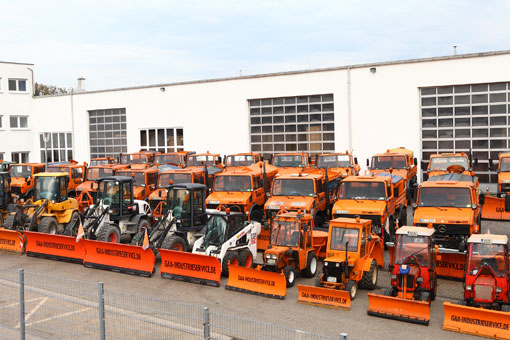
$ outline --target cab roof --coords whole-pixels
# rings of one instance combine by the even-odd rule
[[[57,172],[53,173],[47,172],[44,172],[36,174],[35,173],[34,177],[68,177],[69,175],[69,173],[65,172]]]
[[[343,183],[345,181],[350,182],[387,182],[391,179],[390,178],[385,176],[355,176],[351,175],[342,180]]]
[[[132,177],[124,176],[106,176],[108,177],[103,177],[96,180],[97,182],[102,181],[116,181],[123,182],[134,181]]]
[[[434,233],[435,232],[434,228],[419,227],[411,226],[403,226],[396,230],[396,234],[401,235],[417,234],[419,236],[431,237]]]
[[[507,235],[485,234],[474,234],[469,237],[468,242],[469,243],[487,243],[498,244],[507,245],[508,243],[508,237]]]
[[[391,179],[393,184],[395,184],[403,180],[403,177],[396,175],[385,172],[381,172],[376,175],[376,177],[386,177]]]
[[[471,181],[450,181],[446,180],[440,181],[435,181],[427,180],[420,185],[420,187],[452,187],[471,188],[475,186],[475,185],[476,184]]]
[[[430,155],[430,159],[434,158],[438,158],[455,157],[464,157],[468,158],[468,156],[466,153],[462,152],[460,153],[450,153],[434,154]]]
[[[325,176],[323,175],[318,173],[314,173],[305,172],[301,173],[281,174],[277,174],[274,179],[321,179]]]
[[[473,181],[477,182],[478,178],[477,177],[463,174],[455,173],[445,173],[447,174],[443,174],[435,176],[432,176],[427,180],[432,181],[448,181],[467,182],[473,182]]]
[[[123,169],[118,169],[118,173],[127,173],[125,172],[134,173],[145,173],[158,172],[158,168],[152,167],[144,169],[132,169],[126,168],[128,169],[122,168]]]
[[[343,217],[339,217],[334,219],[330,220],[330,227],[343,227],[344,225],[361,227],[366,224],[366,223],[371,224],[371,220],[367,219],[349,218]]]

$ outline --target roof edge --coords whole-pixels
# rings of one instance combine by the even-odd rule
[[[10,64],[23,65],[27,65],[34,66],[34,64],[28,63],[15,62],[5,61],[0,61],[0,64]]]

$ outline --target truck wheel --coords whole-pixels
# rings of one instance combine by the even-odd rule
[[[401,210],[399,220],[399,227],[406,226],[407,224],[407,210],[405,206],[401,208]]]
[[[105,242],[118,243],[120,242],[120,231],[116,226],[110,225],[108,225],[104,224],[97,235],[97,240]]]
[[[502,305],[501,307],[501,311],[506,312],[510,312],[510,305]]]
[[[433,286],[430,293],[430,297],[431,301],[434,301],[436,299],[437,291],[437,278],[434,277],[433,284]]]
[[[141,231],[148,230],[150,228],[150,224],[148,220],[144,218],[141,218],[138,223],[138,230]]]
[[[253,264],[253,256],[250,250],[246,248],[244,249],[242,249],[239,254],[239,265],[243,267],[250,268],[252,268]]]
[[[58,223],[56,219],[52,217],[43,217],[40,222],[38,226],[38,232],[50,234],[57,234],[58,230]]]
[[[385,296],[396,297],[398,292],[397,291],[394,287],[389,287],[391,288],[387,288],[384,292],[384,294]]]
[[[287,265],[289,266],[285,266],[283,270],[283,274],[285,275],[286,280],[286,284],[287,288],[293,287],[295,283],[296,275],[295,269],[293,266]]]
[[[239,257],[237,252],[233,251],[228,251],[225,255],[222,262],[222,272],[221,274],[227,278],[229,274],[229,270],[228,266],[229,264],[234,265],[239,265]]]
[[[263,219],[264,215],[262,209],[259,207],[255,207],[250,215],[250,220],[255,221],[261,223]]]
[[[314,277],[317,271],[317,261],[315,253],[311,251],[310,251],[307,258],[307,262],[306,267],[302,272],[302,276],[306,278],[309,278]]]
[[[74,211],[71,216],[71,218],[69,222],[65,225],[64,231],[64,235],[71,236],[76,236],[78,231],[79,225],[78,220],[79,222],[79,213],[76,211]]]
[[[172,236],[167,236],[163,242],[161,248],[163,249],[181,251],[186,251],[187,248],[185,240],[181,237],[176,235],[170,235]]]
[[[372,260],[369,271],[364,272],[361,280],[359,286],[363,289],[372,290],[376,288],[377,281],[378,275],[378,271],[377,264],[375,260]]]
[[[351,300],[354,300],[356,296],[357,292],[357,285],[356,281],[350,280],[347,283],[345,290],[349,293]]]
[[[133,236],[131,241],[131,245],[141,246],[143,242],[144,234],[144,232],[143,231],[139,231]]]
[[[317,212],[314,218],[314,227],[317,228],[323,228],[324,224],[324,219],[321,212]]]
[[[315,286],[318,287],[322,287],[321,278],[322,280],[323,274],[322,272],[320,275],[319,273],[319,275],[315,277]]]
[[[424,291],[420,293],[419,300],[422,301],[426,302],[430,302],[431,297],[429,292]]]
[[[16,228],[13,228],[14,224],[14,215],[9,215],[5,220],[3,223],[3,227],[6,229],[12,230]]]

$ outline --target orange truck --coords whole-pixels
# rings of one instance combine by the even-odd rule
[[[120,160],[120,164],[126,164],[132,169],[146,169],[152,167],[154,163],[154,152],[141,151],[135,153],[121,154]]]
[[[476,177],[460,174],[450,173],[432,177],[427,181],[422,183],[418,189],[417,201],[414,207],[413,225],[427,227],[430,223],[435,230],[433,241],[439,246],[438,260],[436,269],[438,276],[460,279],[464,278],[465,266],[465,251],[467,247],[467,241],[470,235],[480,233],[481,227],[481,210]]]
[[[41,172],[44,172],[45,168],[45,163],[22,163],[12,165],[10,170],[11,176],[11,188],[12,194],[17,195],[21,199],[28,199],[32,194],[33,189],[35,181],[34,180],[34,175]]]
[[[87,163],[79,164],[74,161],[65,162],[53,163],[49,164],[47,168],[47,172],[54,173],[67,172],[69,176],[68,189],[67,187],[69,197],[76,197],[76,191],[78,186],[84,181],[87,167]]]
[[[312,170],[313,168],[310,163],[310,159],[308,155],[303,152],[299,153],[289,153],[279,154],[275,154],[272,160],[271,165],[279,168],[279,174],[284,174],[295,173],[303,171]]]
[[[163,153],[156,153],[154,157],[154,164],[164,165],[169,164],[175,165],[180,167],[182,168],[186,166],[186,162],[189,155],[194,154],[194,152],[188,151],[177,151],[179,152]]]
[[[391,168],[392,174],[393,174],[403,177],[406,184],[407,199],[410,203],[414,199],[417,187],[418,187],[417,174],[418,169],[417,164],[417,160],[414,156],[413,151],[401,147],[399,148],[389,149],[384,153],[376,154],[372,157],[369,169],[372,175],[376,175],[382,172],[389,172]],[[367,161],[367,167],[369,162]]]
[[[352,176],[348,177],[341,182],[338,189],[337,200],[333,208],[333,218],[343,217],[368,219],[372,221],[372,232],[380,236],[385,242],[389,242],[395,235],[397,219],[400,225],[405,225],[407,222],[407,202],[404,179],[400,176],[395,175],[388,173],[380,173],[376,176]]]
[[[110,165],[112,165],[116,163],[115,158],[111,157],[104,157],[100,158],[95,158],[91,159],[90,164],[90,166]]]
[[[133,188],[133,195],[136,200],[147,200],[150,194],[156,190],[156,186],[158,174],[158,168],[134,169],[130,169],[122,169],[117,172],[117,176],[131,177],[134,179]]]
[[[125,167],[122,165],[107,164],[105,165],[101,165],[89,166],[86,171],[84,182],[79,185],[76,189],[76,198],[78,202],[79,206],[80,212],[82,212],[87,208],[94,203],[96,197],[97,189],[97,180],[104,177],[110,177],[115,175],[116,170],[120,169]]]
[[[226,156],[224,162],[225,168],[238,167],[244,167],[252,165],[262,161],[261,155],[258,153],[237,153],[239,154],[235,154]]]
[[[429,161],[428,166],[426,166],[426,163],[422,162],[422,169],[427,172],[423,176],[424,180],[426,180],[430,177],[448,173],[448,168],[452,166],[461,167],[463,168],[462,172],[467,175],[471,175],[472,168],[471,167],[471,158],[467,153],[462,152],[460,153],[451,153],[435,154],[431,155]],[[477,160],[475,158],[475,165],[477,164]]]
[[[221,156],[218,154],[213,154],[208,151],[206,153],[198,154],[194,154],[189,156],[186,164],[187,168],[191,168],[198,169],[200,168],[206,172],[206,184],[211,191],[212,184],[215,174],[223,171],[224,166],[221,160]]]
[[[272,182],[278,170],[274,167],[267,165],[268,169],[262,162],[246,167],[227,168],[227,170],[215,175],[211,194],[207,197],[206,204],[208,209],[217,209],[220,205],[224,208],[228,208],[232,211],[238,211],[247,214],[251,220],[261,222],[264,217],[264,205],[266,201],[266,188],[270,188]]]
[[[510,220],[510,153],[503,153],[499,155],[499,162],[497,167],[498,179],[498,183],[496,195],[488,193],[483,199],[482,216],[483,219],[494,220]],[[492,160],[489,160],[489,165],[492,170],[493,164]]]
[[[317,155],[316,158],[315,166],[322,169],[327,168],[339,172],[342,178],[345,178],[349,176],[358,176],[360,171],[360,166],[358,163],[357,157],[354,157],[348,150],[344,153],[331,153],[327,154]]]

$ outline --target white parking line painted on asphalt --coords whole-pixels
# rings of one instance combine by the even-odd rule
[[[74,314],[80,313],[89,310],[93,309],[89,307],[90,308],[86,308],[75,311],[70,312],[61,314],[53,317],[48,318],[41,320],[36,321],[31,323],[27,323],[26,325],[27,327],[33,325],[49,321],[59,318]]]
[[[2,308],[6,308],[15,306],[19,305],[19,302],[15,303],[14,303],[7,305],[0,306],[0,310]],[[31,302],[43,299],[43,297],[37,297],[39,298],[28,299],[30,300],[25,300],[25,303]]]

